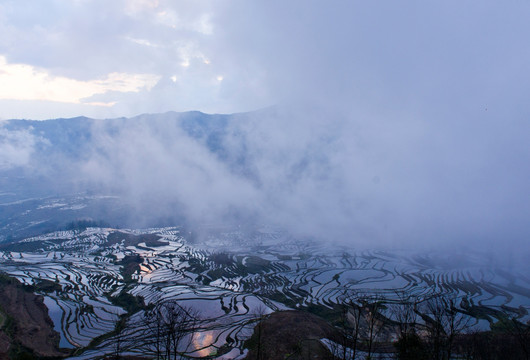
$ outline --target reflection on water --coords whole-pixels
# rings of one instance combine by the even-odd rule
[[[216,349],[210,345],[212,345],[214,341],[214,331],[204,331],[200,332],[196,332],[193,336],[193,345],[197,351],[193,354],[196,354],[201,357],[210,355]]]
[[[62,328],[62,324],[61,320],[62,320],[63,311],[58,305],[55,300],[49,297],[45,296],[44,299],[44,303],[48,309],[48,313],[53,322],[54,326],[54,330],[60,334],[60,341],[59,346],[62,348],[76,348],[71,344],[70,344],[66,338]]]

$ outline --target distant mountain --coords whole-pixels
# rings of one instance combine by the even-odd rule
[[[182,113],[170,112],[159,114],[145,114],[130,118],[119,118],[100,120],[83,117],[51,119],[42,121],[30,120],[8,120],[1,124],[4,130],[12,132],[26,131],[38,139],[35,154],[39,160],[43,160],[51,155],[61,154],[72,159],[82,158],[93,144],[95,132],[103,132],[111,136],[124,128],[141,125],[154,129],[168,129],[169,124],[176,125],[189,136],[203,142],[213,151],[222,151],[222,138],[228,124],[235,119],[241,119],[245,115],[210,115],[195,111]]]
[[[142,223],[141,217],[133,214],[139,204],[130,204],[131,193],[123,192],[122,179],[131,179],[146,165],[163,158],[169,160],[154,169],[160,169],[159,178],[173,178],[177,173],[185,176],[187,167],[201,167],[210,166],[225,168],[229,172],[250,180],[253,176],[247,161],[247,140],[242,129],[248,123],[271,113],[270,109],[253,113],[226,115],[217,114],[211,115],[196,111],[181,113],[145,114],[130,118],[120,118],[100,120],[84,117],[52,119],[43,121],[25,120],[8,120],[0,123],[0,138],[6,145],[0,152],[4,152],[6,161],[0,163],[0,213],[3,219],[0,223],[0,239],[32,235],[59,228],[72,221],[86,218],[122,226],[131,224],[127,219]],[[163,225],[169,219],[182,218],[182,214],[170,210],[154,219],[143,214],[144,225]],[[186,165],[180,160],[171,165],[171,159],[185,156]],[[112,196],[122,197],[124,202],[117,203]],[[142,189],[149,189],[150,183],[141,183]],[[174,144],[182,144],[178,149]],[[168,191],[167,186],[160,191]],[[158,151],[150,153],[151,149]]]

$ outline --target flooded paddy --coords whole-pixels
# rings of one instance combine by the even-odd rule
[[[422,299],[437,294],[453,295],[468,304],[498,311],[522,319],[527,319],[530,308],[530,280],[524,276],[501,269],[490,268],[472,259],[460,266],[454,266],[446,258],[419,254],[407,254],[325,247],[313,242],[301,242],[275,231],[257,231],[248,237],[241,233],[220,233],[201,242],[191,241],[181,234],[178,228],[138,230],[121,230],[90,228],[83,232],[63,231],[27,239],[23,242],[32,246],[32,251],[5,251],[0,254],[0,269],[26,284],[35,286],[37,292],[43,294],[56,330],[61,336],[61,347],[82,349],[91,344],[91,349],[79,354],[80,359],[112,352],[117,334],[113,333],[120,316],[128,316],[127,335],[134,338],[143,336],[142,321],[148,308],[162,301],[175,300],[187,309],[191,309],[199,315],[200,327],[190,337],[185,351],[194,356],[202,357],[217,354],[223,358],[235,358],[241,355],[243,343],[249,337],[260,314],[289,309],[317,306],[331,308],[341,302],[345,293],[378,296],[390,302],[398,301],[404,295]],[[492,316],[476,320],[477,326],[484,330],[498,319]],[[143,305],[137,308],[127,307],[118,298],[141,299]],[[131,354],[142,352],[141,343],[134,341],[126,347]],[[38,286],[44,279],[58,285],[51,290]]]

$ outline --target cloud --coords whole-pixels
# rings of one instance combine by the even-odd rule
[[[310,237],[360,247],[466,247],[495,248],[499,239],[513,247],[522,246],[530,231],[527,224],[530,209],[525,199],[527,171],[524,165],[530,160],[525,144],[526,133],[517,132],[525,126],[513,121],[508,128],[494,116],[483,118],[481,130],[468,124],[456,129],[432,122],[437,117],[432,113],[424,113],[415,120],[405,116],[384,118],[379,112],[360,111],[351,121],[344,122],[339,111],[334,119],[327,108],[314,107],[303,110],[296,105],[284,105],[262,111],[225,117],[174,113],[144,116],[132,119],[97,122],[92,134],[93,146],[79,176],[106,191],[116,191],[136,209],[139,224],[146,225],[178,214],[194,225],[209,223],[237,225],[244,223],[273,224],[302,237]],[[368,124],[363,120],[367,115],[371,120]]]
[[[277,103],[274,111],[240,115],[223,130],[223,154],[211,154],[204,139],[192,139],[167,117],[167,126],[141,123],[119,127],[113,138],[98,128],[97,147],[84,168],[91,179],[107,186],[117,183],[142,212],[162,216],[179,208],[196,221],[248,217],[284,224],[297,232],[348,243],[369,245],[386,244],[442,244],[492,247],[498,242],[527,250],[529,208],[527,200],[530,161],[528,107],[530,53],[526,50],[530,5],[522,2],[501,5],[489,0],[477,7],[474,3],[450,1],[437,4],[352,2],[323,5],[317,1],[263,2],[111,2],[85,1],[50,8],[48,13],[62,16],[35,16],[37,10],[18,11],[1,25],[12,36],[0,42],[7,60],[47,70],[51,76],[90,82],[113,73],[154,74],[161,77],[155,86],[140,88],[138,92],[108,91],[84,99],[88,102],[116,103],[98,114],[118,116],[195,109],[213,113],[241,112]]]
[[[142,214],[142,223],[146,223],[177,214],[195,222],[219,221],[225,217],[231,217],[230,211],[256,211],[255,206],[264,200],[247,180],[231,172],[227,166],[199,142],[187,135],[180,127],[180,123],[172,113],[166,115],[146,116],[123,122],[96,123],[93,132],[93,148],[88,161],[82,164],[81,178],[113,191],[117,191],[136,207],[137,211]]]
[[[0,57],[0,82],[2,86],[0,90],[0,99],[25,100],[40,100],[70,103],[80,103],[85,98],[98,94],[103,94],[110,91],[123,92],[137,92],[144,88],[148,90],[154,86],[159,79],[158,75],[147,74],[110,73],[105,78],[86,81],[81,81],[64,77],[54,76],[41,69],[37,69],[31,66],[22,64],[9,64],[4,57]],[[108,103],[90,103],[93,105],[108,106]]]
[[[265,92],[256,93],[262,74],[255,73],[248,89],[244,80],[232,71],[229,77],[225,72],[225,67],[218,58],[226,62],[212,45],[221,40],[216,35],[223,23],[216,23],[214,2],[207,1],[185,1],[177,3],[168,1],[117,1],[112,3],[94,0],[71,2],[44,1],[32,8],[15,1],[4,2],[0,7],[0,15],[3,19],[0,30],[4,35],[0,41],[0,54],[8,64],[24,64],[30,69],[53,79],[70,79],[75,88],[84,89],[95,81],[107,79],[110,74],[140,74],[160,79],[174,79],[174,86],[146,87],[141,108],[150,113],[171,110],[183,111],[199,109],[210,112],[234,112],[258,108],[272,103],[271,98],[264,98]],[[119,97],[117,109],[78,106],[78,114],[95,117],[133,116],[138,103],[138,98],[133,91]],[[19,111],[2,114],[3,118],[18,117],[28,112],[28,105],[12,101],[7,108]],[[30,90],[36,80],[27,76],[17,76],[17,86]],[[55,117],[70,116],[64,112],[64,106],[57,103]],[[9,85],[0,84],[0,89],[3,93],[12,94],[11,81]],[[37,109],[30,118],[42,118]],[[73,86],[67,86],[66,94],[76,94],[70,90]],[[221,75],[224,79],[222,87],[217,79]],[[112,103],[116,100],[101,101],[96,103]],[[230,60],[230,67],[239,65]],[[51,87],[48,92],[59,91]]]
[[[29,165],[37,144],[44,141],[44,140],[33,135],[32,128],[17,130],[9,130],[0,124],[0,169],[2,171],[17,167],[21,167]]]
[[[367,103],[387,109],[401,107],[417,108],[445,102],[459,106],[463,102],[483,107],[507,92],[518,98],[529,88],[524,75],[529,56],[524,50],[528,26],[525,20],[530,13],[529,4],[517,3],[502,8],[494,2],[485,1],[479,9],[472,3],[446,2],[432,6],[415,2],[392,4],[354,2],[325,6],[315,1],[301,2],[256,4],[240,1],[217,2],[211,1],[113,1],[92,0],[71,2],[43,1],[29,7],[18,1],[4,1],[0,7],[1,25],[0,53],[11,64],[24,64],[44,71],[51,76],[89,82],[116,73],[157,75],[162,79],[174,79],[175,86],[153,87],[143,98],[142,111],[150,112],[200,110],[207,112],[226,113],[252,110],[284,101],[322,102],[332,107],[353,107]],[[78,109],[91,117],[133,116],[138,102],[137,94],[131,93],[119,99],[118,109]],[[56,117],[63,116],[62,107],[58,105]],[[222,84],[214,80],[221,75]]]

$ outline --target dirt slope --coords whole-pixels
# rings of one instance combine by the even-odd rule
[[[0,331],[0,360],[4,356],[11,350],[22,347],[31,350],[37,357],[63,357],[68,354],[59,350],[60,335],[53,328],[53,323],[48,314],[46,306],[44,305],[42,296],[36,295],[26,289],[15,279],[10,278],[0,274],[0,308],[2,312],[6,317],[4,325]]]

